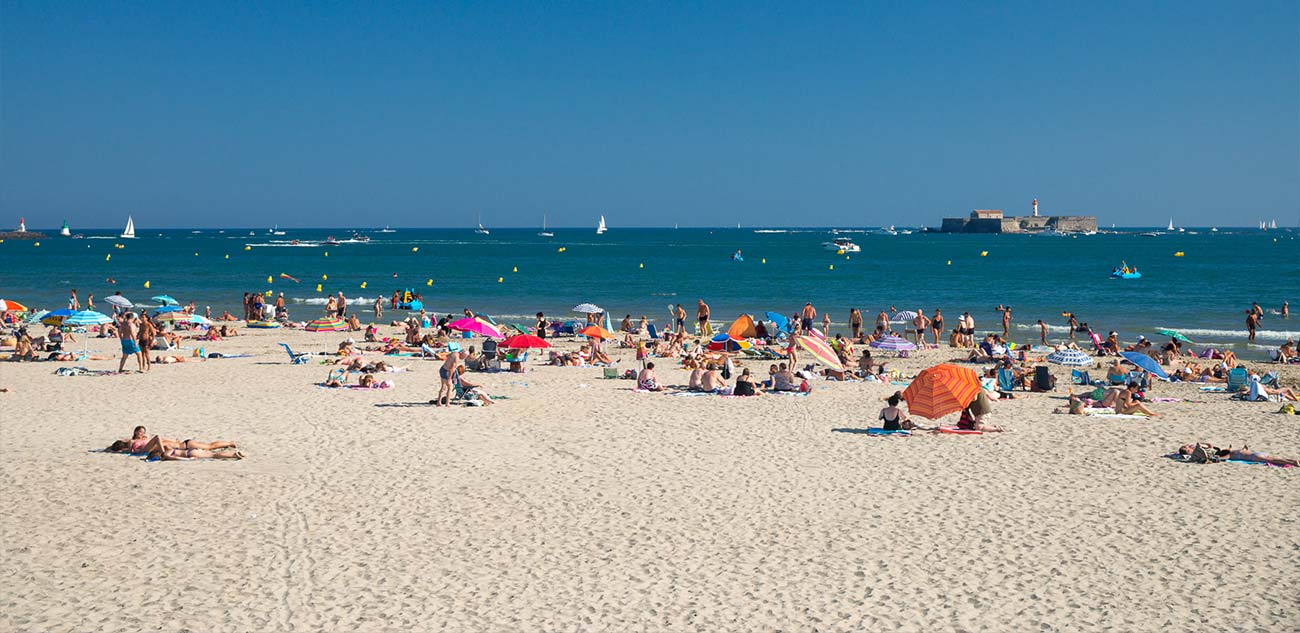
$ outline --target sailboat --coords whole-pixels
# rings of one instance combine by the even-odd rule
[[[133,239],[136,237],[135,233],[135,229],[132,216],[128,215],[128,220],[123,232],[121,233],[120,237],[126,239]]]
[[[547,230],[547,217],[544,212],[542,230],[536,235],[543,237],[553,237],[554,233]]]
[[[268,230],[268,234],[273,235],[280,236],[285,235],[285,232],[278,229],[278,224],[275,224],[272,230]]]
[[[64,237],[70,237],[71,235],[70,229],[66,219],[64,219],[62,226],[60,230],[59,234]]]
[[[391,229],[389,225],[385,225],[385,227],[377,232],[382,233],[395,233],[396,231],[392,229]]]
[[[480,215],[476,213],[476,217],[479,221],[474,233],[484,235],[489,235],[491,232],[482,225]]]
[[[1270,221],[1268,228],[1271,229],[1276,229],[1277,227],[1276,221],[1275,219]]]
[[[1171,217],[1168,224],[1166,231],[1174,231],[1175,229],[1174,223],[1173,222]]]
[[[599,219],[599,222],[596,230],[596,234],[599,235],[604,234],[607,230],[605,218],[602,214]]]

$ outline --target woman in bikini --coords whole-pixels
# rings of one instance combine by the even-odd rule
[[[131,439],[115,441],[107,450],[111,452],[127,452],[135,454],[147,453],[155,449],[167,449],[178,448],[204,450],[234,449],[237,445],[233,442],[225,441],[202,442],[190,439],[180,441],[155,435],[151,437],[144,426],[137,426],[133,430]]]
[[[1179,455],[1188,456],[1188,461],[1196,463],[1212,463],[1229,459],[1243,461],[1268,464],[1276,466],[1291,467],[1300,466],[1300,460],[1274,457],[1250,450],[1248,446],[1244,446],[1240,449],[1221,449],[1207,443],[1195,443],[1179,447]]]

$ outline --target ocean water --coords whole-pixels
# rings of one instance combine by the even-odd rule
[[[617,320],[627,313],[664,322],[669,304],[682,303],[693,316],[696,300],[704,298],[718,320],[770,310],[791,314],[808,301],[843,325],[852,306],[862,310],[869,324],[880,309],[942,309],[949,323],[969,309],[980,331],[1000,330],[999,304],[1013,306],[1013,340],[1037,338],[1036,319],[1044,319],[1057,337],[1066,330],[1062,311],[1072,311],[1100,333],[1115,329],[1126,342],[1159,327],[1177,328],[1199,343],[1232,347],[1255,358],[1300,331],[1300,316],[1286,322],[1273,313],[1266,317],[1255,348],[1245,345],[1245,310],[1256,300],[1270,313],[1300,297],[1300,231],[1239,229],[1145,237],[1134,234],[1069,236],[840,233],[862,246],[862,253],[839,255],[821,246],[834,237],[827,229],[792,229],[778,233],[757,233],[750,229],[614,229],[599,237],[590,229],[554,229],[555,238],[538,237],[536,229],[496,229],[487,237],[465,229],[402,229],[390,234],[368,231],[370,243],[319,244],[330,234],[346,240],[351,230],[287,230],[286,236],[272,236],[264,229],[138,231],[137,240],[116,239],[114,232],[85,232],[86,239],[48,237],[39,242],[7,240],[0,244],[0,296],[45,308],[65,307],[69,289],[94,294],[101,310],[103,297],[117,291],[140,303],[159,293],[238,314],[243,292],[285,292],[293,319],[319,316],[324,294],[342,290],[352,303],[367,304],[398,289],[414,288],[432,311],[457,313],[466,306],[510,322],[540,312],[567,316],[572,305],[588,301],[607,308]],[[1137,266],[1143,279],[1113,280],[1108,275],[1121,260]],[[278,278],[282,272],[297,278],[300,284]],[[739,248],[745,261],[730,260]]]

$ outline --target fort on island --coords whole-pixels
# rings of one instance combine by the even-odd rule
[[[957,233],[1031,233],[1049,231],[1055,231],[1063,233],[1092,232],[1097,231],[1097,221],[1095,216],[1038,215],[1038,200],[1034,199],[1032,205],[1032,215],[1024,216],[1006,216],[1000,209],[975,209],[967,217],[943,218],[940,232]]]

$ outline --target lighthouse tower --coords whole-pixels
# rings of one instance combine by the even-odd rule
[[[1033,209],[1032,213],[1033,217],[1039,217],[1038,208],[1038,202],[1035,197],[1032,202],[1032,209]]]
[[[21,233],[26,232],[25,223],[25,218],[20,218],[20,223],[18,227],[17,232]]]

